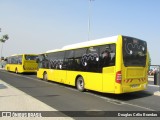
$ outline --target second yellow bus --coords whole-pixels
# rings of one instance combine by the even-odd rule
[[[7,61],[5,68],[7,71],[11,71],[17,73],[32,72],[37,72],[38,64],[36,62],[36,58],[39,56],[35,54],[22,54],[16,55],[18,54],[14,55],[13,55],[6,58],[6,63]]]

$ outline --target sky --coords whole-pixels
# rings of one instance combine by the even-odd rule
[[[150,53],[152,65],[160,65],[160,6],[160,0],[92,0],[90,5],[88,0],[0,0],[0,29],[1,27],[0,37],[5,34],[9,34],[9,39],[3,45],[2,56],[6,57],[14,54],[29,53],[33,53],[37,54],[45,52],[48,50],[57,49],[67,45],[87,41],[88,39],[88,18],[90,18],[90,40],[114,36],[120,34],[137,38],[147,41],[148,49]],[[2,48],[2,43],[0,43],[0,48]]]

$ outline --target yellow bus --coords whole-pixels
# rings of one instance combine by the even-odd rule
[[[57,82],[73,86],[75,86],[79,91],[90,90],[106,93],[111,93],[118,94],[139,91],[147,89],[148,81],[147,73],[148,67],[148,60],[147,43],[144,41],[136,38],[120,35],[115,36],[101,39],[84,42],[71,45],[65,46],[61,49],[48,51],[44,54],[40,54],[38,58],[39,68],[37,72],[37,77],[41,79],[54,81]]]
[[[10,71],[17,73],[32,72],[36,72],[38,67],[38,65],[36,61],[36,58],[39,56],[35,54],[20,54],[18,55],[13,55],[6,58],[6,63],[5,70]]]

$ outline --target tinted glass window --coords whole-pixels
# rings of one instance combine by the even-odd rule
[[[99,46],[100,51],[99,56],[99,60],[100,58],[99,63],[99,67],[101,68],[109,66],[114,66],[115,64],[116,49],[116,45],[114,44],[109,44],[105,45]]]
[[[47,54],[44,58],[43,54],[40,58],[42,62],[41,61],[41,66],[45,68],[59,69],[70,70],[80,71],[95,72],[102,72],[103,67],[112,66],[116,65],[115,64],[116,47],[115,44],[108,44],[110,45],[94,46],[87,48],[82,48],[78,49],[70,50],[64,52],[48,53]]]
[[[17,59],[18,59],[17,62],[18,60],[18,64],[22,64],[22,55],[19,55]]]
[[[83,65],[87,67],[87,71],[92,72],[97,72],[98,71],[99,59],[99,51],[97,46],[95,47],[90,47],[87,49],[87,53],[84,55],[83,56],[82,60],[83,58]]]
[[[9,56],[7,59],[7,64],[10,64],[11,62],[11,58]]]
[[[63,69],[64,56],[64,52],[58,52],[56,53],[48,53],[46,59],[47,57],[47,61],[49,65],[49,68],[56,69]]]
[[[18,62],[17,56],[13,56],[15,57],[11,57],[11,64],[17,64]]]
[[[124,65],[127,66],[145,66],[146,64],[147,47],[147,43],[146,42],[135,38],[127,37],[123,36],[123,57]]]
[[[74,70],[75,67],[74,62],[74,50],[69,50],[65,52],[65,60],[63,65],[63,69]]]
[[[37,56],[31,55],[25,55],[25,59],[28,60],[36,60]]]
[[[49,61],[46,55],[44,54],[42,54],[38,56],[38,64],[39,68],[46,68],[46,69],[50,68],[49,65]]]
[[[74,59],[74,63],[75,61],[74,66],[75,66],[74,69],[78,71],[86,71],[86,67],[84,57],[82,57],[86,54],[86,50],[88,49],[84,48],[80,48],[82,49],[77,49],[75,50]]]

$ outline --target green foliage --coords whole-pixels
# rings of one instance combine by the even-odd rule
[[[4,42],[3,43],[10,38],[9,37],[7,34],[5,36],[4,34],[0,40],[0,42]]]
[[[8,34],[4,35],[1,37],[5,40],[8,40],[9,38]]]

